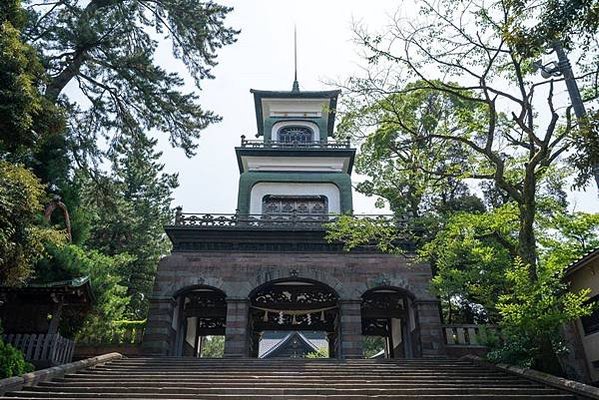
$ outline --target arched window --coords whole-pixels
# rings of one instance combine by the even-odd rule
[[[298,125],[290,125],[282,127],[278,130],[277,137],[279,142],[290,143],[309,143],[313,141],[314,134],[312,129],[310,127]]]

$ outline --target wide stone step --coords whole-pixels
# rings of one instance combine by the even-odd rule
[[[250,382],[245,381],[241,382],[237,381],[228,382],[224,381],[215,382],[173,381],[168,382],[162,381],[122,380],[117,382],[85,382],[77,381],[67,382],[63,381],[43,382],[38,385],[42,387],[74,387],[101,388],[124,388],[140,386],[158,388],[239,388],[248,387],[279,388],[322,388],[322,381],[314,381],[310,382],[298,381],[265,382],[257,380]],[[474,388],[479,387],[480,383],[474,382],[417,382],[388,382],[384,381],[374,382],[341,382],[333,381],[326,384],[327,388],[341,389],[348,388],[372,388],[391,389],[395,388],[408,389],[425,387],[430,388]],[[532,388],[542,388],[542,385],[535,385],[528,382],[486,382],[483,387]]]
[[[349,367],[339,366],[307,366],[303,365],[297,366],[275,366],[267,365],[253,366],[249,365],[245,366],[221,365],[190,365],[186,366],[176,365],[145,365],[142,364],[138,365],[122,365],[100,366],[95,368],[100,369],[107,369],[123,371],[136,369],[135,370],[143,369],[146,370],[158,369],[181,370],[195,369],[193,370],[219,370],[226,371],[249,370],[300,370],[323,371],[334,371],[338,370],[351,371],[392,371],[415,370],[445,370],[450,369],[464,371],[475,371],[480,369],[473,366],[422,366],[418,367],[406,366],[380,366],[364,367],[353,366]]]
[[[149,359],[132,358],[128,359],[122,359],[117,363],[120,365],[158,364],[163,365],[248,365],[254,366],[267,365],[275,366],[280,365],[299,366],[303,365],[312,366],[321,366],[323,367],[330,366],[362,367],[393,366],[401,365],[410,366],[444,365],[451,366],[472,366],[472,364],[466,361],[442,359],[430,360],[423,361],[422,359],[418,360],[385,361],[375,362],[345,362],[334,359],[302,359],[270,359],[266,360],[258,359],[238,359],[216,358],[190,358],[179,360],[170,358],[160,359]]]
[[[431,363],[419,364],[382,363],[380,364],[350,364],[346,365],[335,363],[320,363],[318,362],[310,363],[240,363],[236,364],[232,363],[206,362],[187,362],[189,363],[159,362],[130,362],[126,363],[121,363],[114,365],[114,367],[123,368],[152,367],[176,367],[181,368],[192,367],[196,367],[206,368],[210,367],[233,368],[308,368],[323,369],[336,368],[361,369],[382,369],[405,368],[473,368],[472,364]]]
[[[126,373],[116,373],[112,371],[98,371],[91,370],[79,372],[81,374],[87,374],[91,376],[120,377],[124,375],[134,377],[152,376],[153,377],[186,376],[192,378],[227,376],[236,377],[253,377],[257,376],[266,377],[283,377],[287,376],[302,377],[319,377],[325,379],[341,378],[364,377],[373,377],[415,379],[424,377],[439,378],[459,378],[476,376],[479,377],[487,377],[491,378],[505,376],[497,372],[482,371],[478,374],[449,371],[443,372],[425,372],[411,371],[400,373],[383,373],[367,372],[352,374],[342,372],[334,373],[329,372],[325,373],[300,371],[273,371],[269,373],[262,371],[258,371],[252,372],[248,371],[225,374],[221,372],[209,371],[200,372],[192,371],[181,372],[165,371],[154,371],[151,373],[134,371],[130,371]]]
[[[87,394],[91,390],[105,394],[141,394],[152,395],[156,393],[177,394],[194,394],[198,395],[209,394],[235,394],[292,395],[329,395],[346,393],[351,394],[373,395],[384,394],[410,395],[431,394],[459,394],[463,395],[478,394],[525,394],[536,395],[557,393],[553,389],[538,387],[527,388],[493,387],[455,387],[457,386],[435,388],[431,387],[409,388],[394,387],[384,388],[352,386],[339,389],[327,385],[319,387],[298,387],[294,386],[283,388],[253,387],[235,387],[205,388],[199,389],[187,387],[177,387],[161,388],[144,386],[110,387],[104,387],[99,390],[87,386],[71,387],[58,387],[38,386],[30,388],[32,392],[69,393]]]
[[[61,378],[19,391],[6,394],[6,399],[126,399],[169,399],[173,400],[196,399],[287,399],[368,399],[475,400],[539,399],[574,400],[573,396],[525,379],[495,370],[477,367],[468,362],[459,362],[446,359],[414,360],[250,360],[179,358],[167,357],[153,358],[141,357],[125,359],[68,374]]]
[[[102,377],[94,379],[92,376],[81,375],[76,377],[67,376],[53,381],[58,383],[73,384],[85,383],[87,385],[102,385],[113,382],[132,384],[143,382],[149,384],[160,384],[179,383],[192,384],[197,383],[220,384],[246,384],[255,383],[292,384],[300,381],[303,383],[313,383],[322,385],[323,380],[320,378],[302,378],[301,380],[294,377],[288,377],[277,379],[266,377],[245,378],[227,377],[212,378],[208,380],[196,379],[192,379],[185,377],[158,378],[144,377],[134,378],[126,377],[116,380],[113,378]],[[464,379],[420,379],[416,381],[402,379],[398,379],[394,377],[384,378],[365,379],[358,377],[351,379],[337,379],[328,381],[341,384],[355,384],[368,383],[379,384],[383,383],[394,384],[412,384],[419,385],[442,384],[452,383],[457,384],[492,385],[535,385],[535,383],[525,380],[505,376],[489,379],[483,379],[475,377]]]
[[[43,398],[50,399],[75,400],[108,399],[163,399],[180,400],[189,399],[202,400],[225,399],[260,400],[310,400],[343,399],[364,400],[371,399],[430,400],[456,400],[460,399],[473,400],[575,400],[573,396],[561,394],[544,394],[540,395],[522,394],[479,394],[475,395],[451,394],[442,394],[430,395],[422,394],[416,395],[410,394],[400,395],[396,394],[388,395],[382,394],[375,397],[367,395],[359,394],[313,395],[290,395],[286,394],[265,396],[261,394],[239,395],[240,394],[199,395],[195,394],[191,395],[155,394],[149,396],[145,394],[119,394],[115,395],[100,393],[79,394],[75,395],[68,393],[44,393],[23,391],[16,394],[9,394],[8,399],[18,400]]]
[[[134,358],[132,359],[123,359],[117,363],[120,365],[138,365],[142,364],[173,365],[232,365],[237,366],[241,365],[256,366],[266,365],[277,366],[281,365],[290,366],[319,366],[323,367],[332,366],[358,367],[397,366],[427,366],[434,365],[457,366],[473,366],[469,362],[450,360],[407,361],[380,362],[366,363],[356,362],[348,363],[337,360],[330,361],[321,359],[313,359],[309,361],[305,359],[298,359],[278,360],[274,359],[268,360],[258,360],[238,359],[234,362],[235,359],[213,358],[196,358],[179,361],[172,359],[159,359],[147,360]]]

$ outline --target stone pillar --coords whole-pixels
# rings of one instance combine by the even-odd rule
[[[339,300],[340,326],[340,358],[363,358],[362,345],[361,307],[361,300],[356,299],[354,300]]]
[[[173,355],[173,352],[175,332],[172,326],[173,320],[173,315],[176,303],[172,297],[166,298],[154,298],[150,299],[148,318],[143,340],[142,345],[142,349],[145,354],[166,355]]]
[[[225,330],[225,344],[224,357],[230,358],[249,357],[249,352],[248,316],[249,310],[249,299],[227,299],[226,329]]]
[[[563,325],[561,329],[562,336],[565,339],[567,351],[558,358],[567,378],[581,382],[590,384],[592,383],[591,372],[589,371],[585,353],[581,338],[580,332],[576,321],[572,321]]]
[[[440,305],[438,300],[416,300],[412,303],[415,308],[418,320],[417,325],[419,329],[422,357],[433,357],[446,356],[445,342],[443,336],[440,312]]]

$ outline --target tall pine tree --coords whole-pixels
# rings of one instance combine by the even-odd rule
[[[132,318],[144,318],[147,310],[147,297],[151,291],[153,279],[158,261],[170,248],[162,227],[171,220],[171,212],[172,190],[178,186],[177,175],[164,173],[164,165],[159,162],[161,153],[154,150],[157,141],[142,133],[128,138],[119,143],[118,150],[112,160],[112,174],[100,181],[86,180],[85,186],[85,207],[92,215],[90,236],[87,245],[110,256],[126,253],[133,257],[133,261],[122,266],[120,273],[122,285],[128,287],[131,298],[128,310]]]

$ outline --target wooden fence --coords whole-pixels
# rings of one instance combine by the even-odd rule
[[[58,365],[71,362],[73,357],[74,349],[74,341],[65,338],[58,334],[4,334],[3,341],[20,350],[24,355],[26,360],[32,362],[43,362],[52,365]]]

